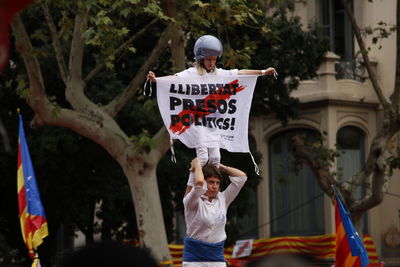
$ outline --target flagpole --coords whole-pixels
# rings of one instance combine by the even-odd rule
[[[346,204],[346,202],[343,196],[338,188],[333,184],[331,186],[334,192],[334,197],[336,193],[337,197],[338,196],[341,201],[342,205],[343,205],[347,212],[349,212],[349,210]]]

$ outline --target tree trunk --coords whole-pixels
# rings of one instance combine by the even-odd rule
[[[30,92],[27,102],[35,113],[33,123],[38,126],[49,125],[66,127],[102,146],[119,164],[124,171],[129,183],[136,212],[137,222],[141,244],[151,249],[157,261],[169,261],[170,257],[156,178],[156,166],[169,147],[168,134],[164,128],[153,137],[153,141],[157,143],[157,147],[152,149],[150,153],[140,152],[121,129],[113,117],[120,109],[114,107],[110,113],[106,112],[103,108],[95,104],[87,98],[84,92],[85,84],[82,78],[82,68],[84,45],[82,34],[87,25],[88,15],[88,10],[84,9],[76,14],[74,31],[71,48],[68,72],[68,78],[66,82],[66,98],[74,109],[60,108],[56,116],[52,116],[53,106],[47,97],[40,66],[25,28],[21,19],[17,16],[12,25],[17,47],[24,61],[29,78]],[[146,61],[145,66],[157,60],[168,40],[168,35],[164,34],[159,43],[150,55],[151,61]],[[129,99],[138,91],[134,81],[132,85],[127,87],[124,97]],[[126,103],[127,99],[121,99],[117,97],[120,102],[116,101],[118,107]],[[144,70],[132,80],[140,80],[140,75],[145,76]]]
[[[185,49],[184,33],[180,27],[174,26],[172,30],[171,47],[171,52],[174,63],[174,67],[176,71],[181,71],[181,70],[185,69],[186,65]]]
[[[171,43],[170,47],[173,61],[173,65],[175,69],[175,71],[179,71],[183,70],[186,66],[185,47],[185,39],[184,32],[178,24],[172,25]],[[167,15],[173,18],[175,17],[177,13],[176,6],[176,2],[173,0],[164,0],[164,7]]]
[[[131,192],[134,203],[141,246],[143,247],[150,248],[158,263],[171,260],[167,243],[167,239],[163,217],[156,175],[156,169],[157,163],[151,164],[146,163],[142,158],[137,157],[130,161],[120,162],[121,165],[128,179]]]

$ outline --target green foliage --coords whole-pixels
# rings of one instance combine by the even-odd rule
[[[68,240],[74,235],[73,230],[80,230],[84,232],[89,241],[93,234],[101,231],[103,238],[132,239],[138,238],[135,217],[129,185],[119,166],[104,150],[92,142],[77,135],[66,129],[47,127],[33,132],[28,125],[32,115],[23,100],[29,96],[27,78],[21,59],[13,51],[11,57],[14,67],[5,70],[0,77],[0,88],[1,118],[8,117],[4,121],[12,141],[13,149],[12,154],[0,150],[2,177],[1,189],[6,193],[1,195],[0,203],[7,203],[0,217],[0,238],[4,237],[4,247],[8,248],[0,251],[1,265],[5,267],[6,262],[28,262],[26,250],[22,240],[17,215],[15,169],[8,166],[16,166],[17,120],[15,109],[19,106],[25,119],[25,126],[32,158],[34,162],[38,182],[49,225],[50,234],[39,250],[43,262],[47,265],[55,261],[56,250],[64,250],[63,239]],[[24,21],[29,31],[33,32],[33,45],[40,48],[39,58],[46,87],[52,107],[52,115],[56,117],[61,108],[70,107],[64,96],[64,86],[59,77],[50,39],[41,38],[41,33],[47,32],[47,28],[38,5],[32,5],[24,14]],[[114,58],[107,53],[103,54],[110,63],[117,62],[116,71],[105,71],[87,87],[86,95],[96,103],[107,103],[114,97],[129,83],[132,76],[145,59],[143,55],[137,60]],[[143,106],[144,98],[141,103],[133,102],[122,113],[118,119],[124,121],[119,123],[129,135],[138,135],[140,143],[147,144],[142,140],[154,134],[161,126],[161,122],[151,124],[152,120],[136,114],[151,115],[151,105],[146,103],[147,113],[141,111],[130,113],[132,107],[139,109]],[[49,1],[50,9],[59,31],[64,57],[68,57],[74,16],[78,7],[73,1]],[[114,47],[125,39],[130,30],[136,31],[152,18],[138,15],[138,19],[130,16],[129,23],[120,23],[126,27],[114,32],[116,37]],[[95,65],[97,60],[102,60],[101,50],[94,46],[87,46],[84,68],[90,71]],[[102,211],[95,215],[103,221],[101,228],[93,224],[94,214],[94,204],[102,200]],[[141,130],[147,127],[152,129],[145,134],[140,136]],[[137,48],[149,47],[146,41]],[[153,115],[154,121],[160,120],[158,115]],[[17,90],[20,100],[12,90]],[[3,253],[6,251],[13,251],[13,253]],[[118,24],[113,21],[112,26]],[[135,51],[133,45],[130,50]],[[130,1],[133,5],[136,1]]]
[[[193,40],[207,33],[209,34],[217,31],[216,36],[221,36],[227,30],[232,29],[232,27],[243,26],[257,26],[263,15],[259,1],[230,0],[232,1],[224,0],[226,1],[186,1],[183,7],[183,12],[177,17],[177,21],[186,21],[181,25],[185,31],[190,32],[193,36]]]
[[[193,46],[196,39],[203,34],[213,34],[223,41],[224,51],[221,62],[219,67],[232,68],[241,68],[264,69],[270,66],[276,67],[280,78],[276,80],[270,77],[261,77],[258,81],[252,106],[252,115],[273,113],[285,124],[289,118],[297,118],[297,100],[290,97],[290,93],[297,88],[301,80],[307,80],[315,78],[317,69],[323,58],[324,53],[328,50],[328,40],[324,37],[320,28],[316,22],[311,22],[306,32],[302,28],[299,17],[286,16],[287,10],[291,8],[293,1],[274,1],[270,6],[279,5],[279,9],[270,17],[265,18],[259,1],[210,1],[210,3],[201,2],[204,6],[201,10],[197,10],[195,6],[189,6],[192,13],[182,13],[187,19],[187,24],[181,27],[191,33],[186,48],[187,59],[193,58]]]
[[[376,45],[381,41],[384,39],[389,38],[396,30],[396,25],[385,23],[387,22],[379,21],[376,27],[372,28],[373,27],[365,27],[362,31],[362,33],[366,36],[371,36],[372,45]],[[382,49],[382,45],[378,45],[378,49]],[[371,50],[371,46],[366,49]]]
[[[21,98],[26,99],[30,96],[30,92],[28,87],[27,89],[27,84],[25,76],[19,75],[16,79],[17,84],[16,88],[16,92]],[[7,87],[11,86],[10,85],[11,79],[8,83]]]
[[[47,31],[43,29],[36,29],[30,36],[31,39],[33,40],[37,40],[43,42],[48,42],[49,40],[49,36]]]
[[[290,118],[297,118],[298,113],[297,108],[298,100],[290,97],[290,93],[297,88],[301,80],[309,80],[315,78],[317,69],[323,58],[323,54],[327,51],[328,47],[327,40],[323,37],[319,27],[315,22],[310,24],[307,31],[303,31],[298,17],[292,17],[288,18],[281,13],[277,12],[265,22],[268,25],[271,32],[260,36],[257,50],[252,57],[252,64],[253,68],[260,69],[272,66],[276,68],[279,74],[278,80],[268,77],[261,77],[258,81],[252,107],[252,114],[256,115],[270,113],[276,114],[277,118],[284,123]]]
[[[52,102],[50,103],[52,106],[51,116],[54,118],[56,118],[58,116],[61,111],[61,106],[59,106],[56,102]]]
[[[126,87],[143,64],[167,24],[172,22],[182,26],[187,38],[186,58],[193,58],[193,45],[198,36],[205,34],[214,34],[223,41],[225,52],[220,63],[229,68],[257,68],[276,67],[281,78],[275,82],[270,76],[259,79],[252,110],[253,114],[264,114],[275,111],[284,122],[290,117],[296,117],[295,105],[297,101],[289,97],[289,93],[296,88],[300,80],[313,78],[325,48],[317,27],[311,25],[308,32],[303,32],[298,18],[285,16],[285,11],[291,1],[282,4],[280,12],[269,18],[265,18],[260,1],[253,0],[195,1],[185,0],[177,1],[178,14],[175,19],[167,18],[159,1],[121,0],[102,0],[68,1],[46,0],[57,28],[63,55],[68,63],[75,15],[84,10],[89,12],[88,28],[83,35],[86,43],[83,70],[84,76],[97,65],[103,63],[108,67],[87,84],[85,94],[92,101],[100,106],[108,103]],[[15,112],[16,107],[21,107],[25,120],[26,132],[51,233],[39,251],[45,263],[55,262],[56,251],[64,248],[57,245],[57,236],[64,236],[66,241],[72,237],[74,229],[83,231],[88,239],[95,233],[101,232],[104,238],[137,239],[135,215],[132,206],[129,186],[120,168],[104,150],[95,144],[65,129],[49,127],[34,131],[27,126],[33,115],[23,101],[29,96],[27,78],[22,61],[13,49],[11,57],[14,67],[5,70],[4,75],[0,77],[0,115],[16,145],[17,130]],[[30,35],[41,65],[47,95],[51,96],[52,115],[56,117],[61,108],[71,107],[65,98],[65,87],[60,78],[48,29],[38,1],[29,7],[23,15],[24,21]],[[173,223],[174,211],[182,211],[182,197],[186,182],[190,160],[194,157],[194,152],[177,143],[176,147],[178,164],[172,164],[168,153],[158,165],[157,172],[164,217],[169,241],[174,240]],[[163,126],[156,104],[155,96],[149,98],[139,95],[126,105],[117,118],[117,123],[141,152],[147,153],[156,146],[150,138]],[[0,183],[2,192],[0,203],[3,212],[0,218],[0,236],[4,237],[4,242],[22,262],[26,256],[19,230],[16,201],[9,201],[15,198],[15,169],[8,166],[15,166],[16,150],[11,153],[0,151],[0,164],[4,181]],[[229,211],[228,244],[242,235],[243,222],[237,219],[248,214],[249,197],[253,195],[260,178],[255,176],[254,167],[248,155],[223,153],[221,162],[243,169],[249,176],[248,182]],[[125,52],[117,56],[112,55],[117,47],[155,18],[160,21],[138,40],[130,45]],[[154,68],[158,75],[173,73],[169,50]],[[95,203],[102,203],[102,211],[95,214],[103,220],[102,227],[93,224]],[[258,163],[261,159],[257,153],[253,153]],[[256,151],[253,141],[251,145],[252,152]],[[12,93],[16,89],[21,99]]]
[[[340,156],[340,150],[337,149],[337,147],[334,149],[325,147],[323,144],[326,140],[326,132],[325,134],[324,132],[325,136],[322,135],[320,139],[314,140],[312,143],[308,142],[307,145],[314,156],[314,159],[318,165],[322,166],[326,166],[328,168],[334,167],[334,163],[336,159]]]
[[[400,147],[398,146],[396,150],[396,154],[395,156],[391,156],[387,159],[388,171],[388,176],[392,176],[394,171],[400,169]]]
[[[281,11],[282,12],[286,12],[286,9],[290,11],[293,11],[295,7],[295,3],[298,2],[303,2],[303,0],[271,0],[270,3],[271,7],[276,8],[276,9]]]
[[[132,136],[129,138],[138,150],[139,152],[144,153],[142,152],[148,153],[152,150],[151,149],[155,148],[156,144],[155,143],[153,139],[152,141],[152,137],[147,130],[143,130],[140,134],[136,136]]]

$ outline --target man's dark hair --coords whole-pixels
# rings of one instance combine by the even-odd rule
[[[156,262],[148,252],[131,244],[126,244],[114,241],[103,241],[94,243],[67,254],[64,258],[62,263],[62,267],[114,267],[158,267]]]
[[[202,169],[205,180],[207,178],[214,177],[218,178],[222,183],[222,176],[220,172],[217,168],[218,167],[209,164],[205,164]]]

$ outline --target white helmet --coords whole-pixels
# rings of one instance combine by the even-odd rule
[[[222,54],[223,48],[221,43],[219,39],[211,35],[204,35],[197,39],[197,40],[194,46],[194,49],[195,59],[198,60],[204,59],[205,57],[214,56],[220,57]]]

